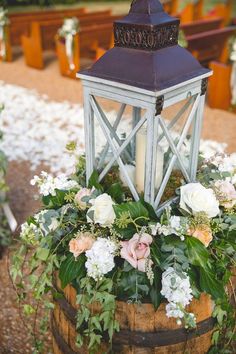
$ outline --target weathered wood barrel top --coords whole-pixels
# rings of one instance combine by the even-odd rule
[[[188,331],[182,327],[177,325],[175,319],[166,317],[165,304],[161,304],[156,312],[154,308],[151,304],[141,304],[143,305],[129,304],[121,301],[117,301],[116,317],[120,324],[120,331],[114,337],[112,351],[109,349],[109,345],[104,343],[98,354],[112,353],[127,354],[181,354],[185,353],[192,354],[206,354],[211,345],[211,338],[214,325],[214,321],[211,317],[213,307],[213,303],[208,295],[202,294],[199,300],[193,300],[188,310],[195,313],[197,318],[197,329]],[[90,352],[84,347],[79,349],[76,345],[76,309],[79,307],[76,304],[76,290],[71,286],[67,286],[63,291],[64,296],[54,300],[55,306],[52,316],[51,326],[53,339],[53,348],[54,354],[85,354]],[[56,288],[62,293],[59,279],[57,279]]]

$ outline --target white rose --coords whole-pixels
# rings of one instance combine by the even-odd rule
[[[180,188],[181,193],[180,202],[180,207],[184,210],[190,213],[195,214],[199,212],[205,212],[209,218],[214,217],[219,214],[219,204],[214,193],[212,189],[208,189],[203,186],[199,183],[190,183],[185,185]]]
[[[112,225],[115,219],[115,213],[113,207],[114,203],[115,204],[112,200],[112,199],[108,194],[104,193],[94,199],[93,204],[93,206],[88,210],[87,215],[87,221],[90,222],[98,223],[102,226],[104,227]],[[90,216],[91,212],[93,212],[93,221]]]

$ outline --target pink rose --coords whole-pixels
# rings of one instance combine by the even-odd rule
[[[121,242],[122,248],[120,254],[122,258],[123,258],[130,263],[133,267],[138,269],[140,271],[145,272],[145,268],[146,260],[149,257],[150,253],[150,247],[149,247],[152,242],[152,238],[149,234],[145,233],[141,234],[143,235],[136,234],[128,241],[123,241]]]
[[[86,201],[83,200],[84,197],[86,197],[90,196],[92,191],[91,190],[86,188],[82,188],[75,196],[74,201],[75,203],[80,209],[85,210],[87,208],[87,204]]]
[[[219,180],[214,183],[214,187],[213,187],[220,205],[224,207],[225,208],[229,209],[233,208],[236,204],[236,191],[234,185],[232,184],[228,181],[223,180]]]
[[[69,249],[72,254],[73,252],[74,257],[77,258],[80,254],[85,252],[86,251],[91,249],[93,244],[95,241],[93,237],[89,232],[84,232],[86,233],[81,233],[77,238],[73,238],[69,243]]]

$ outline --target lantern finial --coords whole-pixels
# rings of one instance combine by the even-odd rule
[[[133,0],[132,5],[131,3],[130,13],[141,13],[150,15],[153,13],[155,13],[163,11],[163,7],[159,1],[157,0]]]

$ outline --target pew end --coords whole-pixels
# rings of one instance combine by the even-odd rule
[[[75,69],[71,70],[68,59],[66,53],[65,45],[65,41],[60,36],[56,35],[55,39],[56,45],[56,51],[58,59],[59,67],[60,72],[62,76],[68,77],[74,79],[76,78],[76,74],[80,69],[81,64],[80,61],[80,43],[79,34],[75,34],[73,43],[74,47],[74,53],[73,58],[74,68]]]
[[[209,69],[213,70],[213,75],[209,78],[208,97],[208,104],[210,108],[220,109],[225,110],[229,110],[231,106],[231,91],[230,82],[231,78],[232,66],[228,64],[221,63],[216,61],[212,61],[209,65]]]

